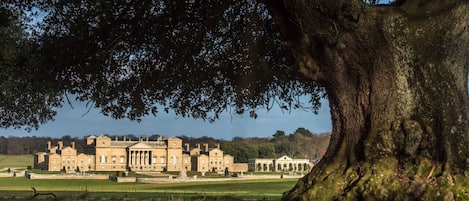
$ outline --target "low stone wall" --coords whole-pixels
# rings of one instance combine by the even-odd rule
[[[11,171],[13,172],[7,173],[0,173],[0,178],[11,177],[21,177],[25,176],[25,171],[15,172]]]
[[[118,183],[135,183],[136,181],[136,177],[117,177],[114,176],[110,177],[110,180]]]
[[[235,178],[236,177],[218,178],[199,178],[195,176],[194,177],[180,178],[138,178],[137,177],[136,182],[141,183],[171,183],[190,182],[198,182],[217,181],[236,180],[244,180],[244,178],[239,178],[241,177]]]
[[[45,180],[50,179],[54,180],[55,179],[83,179],[102,180],[107,180],[109,179],[109,175],[97,174],[83,174],[85,175],[77,174],[42,174],[30,173],[27,175],[29,179],[34,180],[44,179]]]
[[[0,173],[0,178],[11,177],[15,176],[14,175],[14,173]]]
[[[234,163],[234,169],[229,171],[233,172],[247,172],[248,170],[248,163]]]

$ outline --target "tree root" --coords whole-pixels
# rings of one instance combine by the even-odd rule
[[[323,169],[324,174],[308,175],[304,178],[300,180],[292,191],[284,193],[283,200],[335,200],[339,201],[378,200],[399,200],[403,201],[412,200],[444,200],[448,201],[455,200],[469,200],[469,193],[467,189],[469,185],[469,179],[464,175],[446,172],[442,172],[441,164],[433,161],[426,161],[422,163],[408,164],[399,168],[397,160],[391,159],[380,161],[376,161],[372,163],[361,164],[361,168],[348,167],[345,171],[341,171],[340,168],[328,166]]]
[[[52,192],[46,193],[41,193],[37,192],[37,190],[33,187],[31,187],[34,192],[34,195],[30,198],[36,198],[37,196],[44,195],[50,195],[54,197],[55,201],[58,201],[57,196],[53,193]]]

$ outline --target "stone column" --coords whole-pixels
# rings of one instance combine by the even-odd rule
[[[145,164],[150,165],[151,165],[151,154],[150,153],[152,152],[148,151],[147,152],[147,163]]]
[[[127,154],[128,154],[128,161],[127,162],[130,167],[132,164],[132,153],[130,149]]]

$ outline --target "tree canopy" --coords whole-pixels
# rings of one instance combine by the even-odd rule
[[[89,1],[36,1],[7,1],[2,3],[2,8],[26,15],[31,19],[43,18],[38,24],[23,22],[30,34],[23,36],[18,32],[9,34],[17,41],[24,40],[32,44],[24,48],[32,49],[26,53],[32,57],[19,59],[31,64],[15,63],[16,67],[3,63],[1,71],[6,76],[12,78],[14,72],[24,77],[31,76],[35,82],[31,91],[11,91],[15,88],[22,88],[21,83],[8,84],[2,81],[2,89],[9,90],[13,99],[0,104],[4,116],[14,117],[14,126],[36,126],[54,117],[54,107],[61,106],[71,95],[81,101],[89,102],[91,107],[101,108],[103,113],[114,118],[127,118],[138,121],[142,116],[170,110],[181,116],[215,120],[221,112],[228,110],[234,113],[248,112],[254,119],[259,108],[268,109],[279,105],[282,109],[305,108],[316,111],[320,105],[321,89],[313,82],[303,77],[281,49],[282,42],[274,21],[263,4],[253,1],[108,1],[101,2]],[[13,105],[32,105],[44,111],[41,116],[25,113],[24,108]],[[301,103],[299,96],[311,96],[309,103]],[[11,119],[3,119],[2,127],[12,126]],[[6,71],[13,68],[13,72]],[[4,17],[9,14],[0,14]]]
[[[4,7],[0,7],[0,87],[1,91],[0,102],[0,127],[13,127],[18,128],[25,125],[36,127],[40,124],[52,119],[56,113],[53,108],[60,106],[63,94],[55,83],[54,75],[49,74],[47,69],[39,66],[41,58],[37,51],[37,45],[29,37],[21,21],[20,12],[13,10],[9,10]]]

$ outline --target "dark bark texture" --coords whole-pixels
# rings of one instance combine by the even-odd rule
[[[285,1],[266,1],[267,5],[278,25],[284,40],[283,48],[296,63],[303,74],[315,80],[326,89],[332,115],[333,131],[329,148],[321,162],[291,190],[284,194],[284,200],[459,200],[469,199],[468,187],[469,159],[469,103],[468,86],[469,48],[469,2],[461,0],[407,0],[402,5],[370,6],[358,0],[345,1],[317,0],[313,1],[289,0]]]

